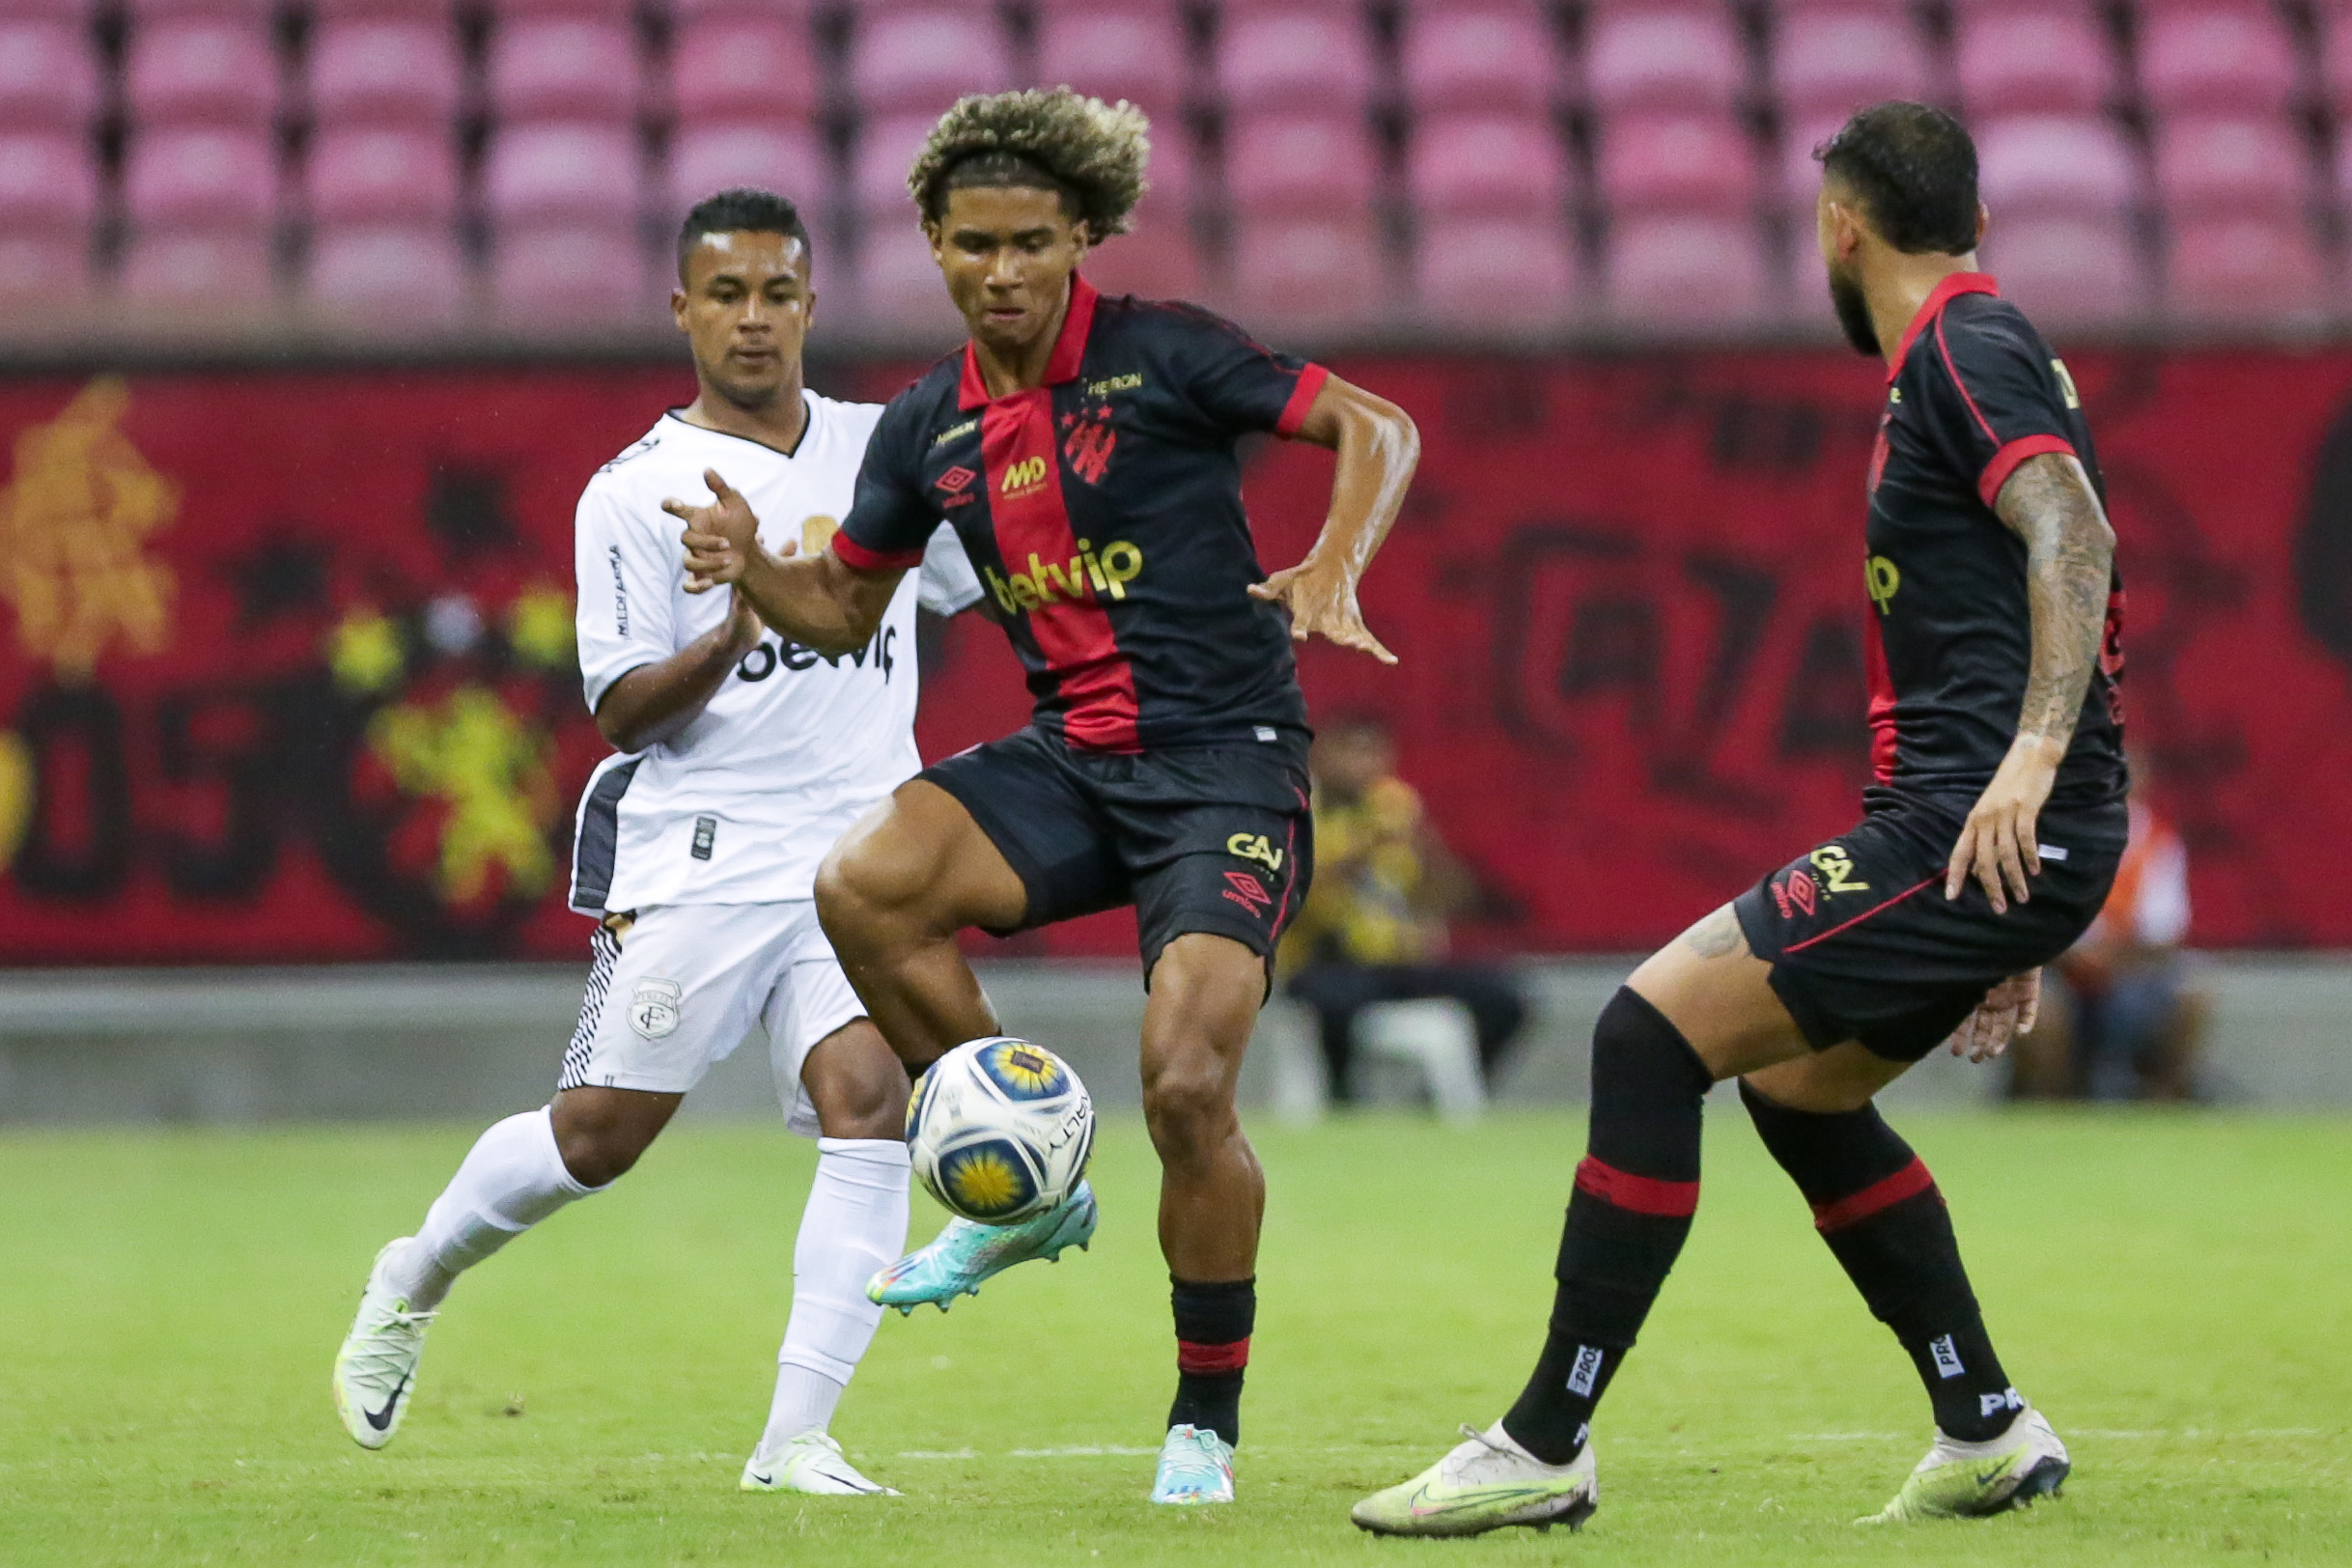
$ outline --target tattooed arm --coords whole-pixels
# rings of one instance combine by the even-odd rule
[[[2041,871],[2035,825],[2069,746],[2099,654],[2107,608],[2114,537],[2083,465],[2070,454],[2041,454],[2019,464],[1995,500],[1998,517],[2025,543],[2031,627],[2030,668],[2016,737],[2000,769],[1972,810],[1948,862],[1946,893],[1954,899],[1973,870],[1998,912],[2030,898],[2028,879]]]

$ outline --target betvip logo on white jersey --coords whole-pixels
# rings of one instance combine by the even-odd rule
[[[870,642],[844,655],[826,656],[770,631],[737,664],[698,717],[664,741],[600,766],[578,809],[572,906],[589,914],[672,904],[742,904],[807,899],[822,856],[861,814],[916,770],[914,621],[917,605],[946,614],[975,602],[982,591],[950,529],[938,530],[920,571],[907,574]],[[715,470],[748,501],[770,549],[822,552],[850,508],[864,449],[882,407],[805,396],[809,424],[793,453],[700,428],[671,412],[590,480],[576,513],[577,642],[586,698],[592,712],[614,683],[632,670],[665,658],[721,626],[734,611],[731,590],[686,593],[681,521],[660,510],[664,499],[708,503],[704,470]]]

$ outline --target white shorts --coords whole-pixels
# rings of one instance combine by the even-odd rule
[[[756,1022],[768,1035],[777,1089],[792,1132],[817,1136],[818,1119],[799,1078],[806,1056],[816,1044],[865,1013],[819,926],[813,900],[753,905],[680,905],[643,909],[617,932],[602,925],[593,937],[594,960],[577,1026],[563,1060],[558,1090],[590,1086],[683,1094],[694,1088],[714,1063],[731,1054]]]

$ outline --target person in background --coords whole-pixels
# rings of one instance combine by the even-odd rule
[[[1414,789],[1395,776],[1395,747],[1385,724],[1358,716],[1325,729],[1311,752],[1316,873],[1310,891],[1279,952],[1290,994],[1317,1013],[1332,1101],[1350,1102],[1357,1016],[1366,1006],[1383,1002],[1449,997],[1466,1005],[1475,1022],[1481,1067],[1489,1080],[1525,1021],[1526,1008],[1514,977],[1499,967],[1449,962],[1446,916],[1471,900],[1474,881],[1440,840]]]
[[[2191,918],[2187,852],[2179,834],[2149,801],[2147,757],[2136,751],[2131,760],[2130,838],[2112,891],[2090,929],[2056,965],[2070,1005],[2046,1005],[2036,1028],[2018,1042],[2010,1094],[2019,1099],[2188,1100],[2196,1096],[2196,1064],[2210,1004],[2182,950]]]

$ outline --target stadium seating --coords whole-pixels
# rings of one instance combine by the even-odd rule
[[[906,181],[913,160],[936,123],[936,114],[923,113],[868,123],[859,133],[852,160],[847,201],[867,221],[878,215],[895,218],[908,210],[909,196]]]
[[[887,338],[937,350],[949,347],[962,335],[962,322],[945,294],[936,261],[910,209],[888,221],[868,224],[857,247],[853,288],[847,292],[861,318]]]
[[[469,269],[456,239],[446,228],[383,225],[316,228],[311,238],[306,291],[310,298],[338,314],[441,325],[462,317],[470,291]]]
[[[1379,229],[1368,213],[1302,219],[1277,212],[1234,220],[1232,307],[1245,317],[1289,322],[1306,330],[1348,330],[1376,325],[1395,309],[1386,283],[1386,254]]]
[[[574,223],[520,224],[504,229],[493,244],[490,276],[491,302],[510,323],[530,330],[564,330],[583,318],[634,321],[658,300],[660,292],[651,283],[633,224],[586,221]]]
[[[1238,215],[1271,212],[1345,214],[1366,209],[1380,192],[1379,161],[1367,126],[1360,117],[1275,111],[1228,117],[1226,184]]]
[[[2152,131],[2155,182],[2167,210],[2176,216],[2248,212],[2301,216],[2310,196],[2310,172],[2302,139],[2293,126],[2278,115],[2179,114],[2159,123]]]
[[[1614,4],[1598,9],[1587,17],[1584,50],[1585,92],[1593,104],[1605,113],[1642,108],[1730,110],[1746,97],[1749,64],[1728,8],[1722,4]]]
[[[2280,15],[2268,6],[2205,2],[2154,6],[2142,19],[2137,47],[2142,92],[2150,110],[2167,114],[2195,110],[2275,115],[2285,109],[2296,94],[2298,73],[2293,49]]]
[[[275,139],[268,131],[242,128],[165,126],[142,131],[131,139],[126,154],[123,189],[125,215],[135,228],[234,225],[264,229],[273,220],[279,194]]]
[[[141,122],[266,126],[273,119],[278,99],[279,65],[268,22],[207,16],[141,18],[130,27],[124,74],[124,90],[129,114]]]
[[[1939,97],[1924,43],[1913,18],[1893,7],[1858,7],[1849,0],[1795,6],[1782,10],[1773,58],[1773,85],[1783,114],[1808,119],[1834,113],[1841,117],[1867,103],[1892,98],[1925,99]]]
[[[25,232],[0,224],[0,296],[45,304],[77,299],[91,292],[89,242],[85,236]]]
[[[1558,66],[1552,21],[1535,5],[1478,0],[1457,5],[1425,0],[1403,14],[1398,42],[1400,81],[1406,102],[1418,112],[1481,111],[1539,114],[1550,110],[1557,94]]]
[[[851,83],[857,100],[869,114],[925,114],[935,117],[961,95],[999,91],[1016,84],[1009,44],[997,20],[986,10],[948,6],[913,8],[874,8],[859,16],[852,48]]]
[[[267,235],[248,229],[187,229],[135,235],[121,263],[122,294],[133,300],[175,305],[257,306],[269,300],[275,290],[272,250]]]
[[[2125,221],[2113,216],[2029,216],[1995,223],[1982,251],[1984,266],[1998,278],[2003,293],[2038,319],[2059,326],[2099,325],[2130,321],[2148,307],[2146,267]]]
[[[101,95],[97,64],[81,28],[52,18],[0,20],[0,128],[78,127],[88,123],[99,107]]]
[[[1188,221],[1162,214],[1141,220],[1130,234],[1114,238],[1089,253],[1083,270],[1101,291],[1113,294],[1129,293],[1150,297],[1202,298],[1208,275]]]
[[[637,57],[632,31],[624,23],[583,16],[525,16],[501,22],[490,38],[486,65],[489,95],[493,112],[502,120],[628,121],[635,115],[639,100]]]
[[[356,129],[323,128],[314,137],[303,171],[307,215],[313,223],[343,224],[407,223],[449,223],[457,216],[459,196],[457,166],[447,133],[437,127],[368,127]]]
[[[1302,4],[1293,7],[1247,11],[1227,18],[1216,45],[1215,85],[1228,109],[1360,111],[1377,80],[1370,35],[1362,14],[1354,6]]]
[[[2118,214],[2141,199],[2144,187],[2140,166],[2118,125],[2102,117],[2053,115],[2021,116],[1983,123],[1977,129],[1980,191],[1987,206],[1997,212],[2061,211],[2076,214]]]
[[[639,178],[639,155],[634,130],[602,122],[548,122],[505,128],[492,140],[484,165],[482,185],[485,213],[496,225],[609,220],[617,213],[634,214]]]
[[[2024,113],[2094,113],[2105,109],[2120,96],[2120,76],[2114,47],[2087,3],[2006,7],[1962,8],[1954,16],[1953,72],[1960,104],[1973,118]]]
[[[2178,318],[2224,326],[2262,322],[2289,324],[2317,316],[2326,304],[2326,269],[2309,227],[2300,217],[2229,216],[2187,219],[2173,225],[2168,273],[2168,306]]]
[[[98,172],[85,138],[73,132],[0,132],[0,236],[83,236],[98,212],[101,197]]]
[[[1184,101],[1190,89],[1186,38],[1182,21],[1172,5],[1124,4],[1117,7],[1050,5],[1041,11],[1036,23],[1036,79],[1042,84],[1066,84],[1112,102],[1124,98],[1151,111],[1174,109]]]
[[[1596,182],[1612,212],[1685,211],[1745,212],[1757,193],[1753,150],[1742,126],[1726,113],[1651,111],[1623,114],[1603,125],[1596,163]]]
[[[833,205],[830,165],[814,131],[804,125],[693,126],[681,127],[670,145],[658,215],[664,226],[679,220],[693,204],[719,190],[739,186],[771,189],[800,204],[813,229]]]
[[[822,104],[815,61],[815,42],[804,23],[755,14],[714,14],[681,24],[673,36],[669,59],[668,97],[670,108],[681,123],[743,122],[761,124],[813,119]]]
[[[1501,333],[1550,330],[1564,324],[1579,309],[1578,270],[1572,238],[1560,217],[1424,216],[1414,256],[1414,299],[1420,312],[1448,327]]]
[[[1715,331],[1767,315],[1775,294],[1755,226],[1728,215],[1685,214],[1624,217],[1612,225],[1609,241],[1610,311],[1621,321],[1646,330],[1677,335]]]
[[[456,116],[461,100],[462,67],[455,31],[443,20],[371,15],[322,20],[313,34],[308,53],[310,104],[319,121],[348,125],[401,123],[444,126]]]
[[[1415,130],[1407,163],[1407,184],[1414,210],[1425,218],[1442,215],[1491,215],[1558,219],[1568,187],[1568,166],[1564,147],[1549,116],[1521,113],[1460,113],[1424,117]]]

